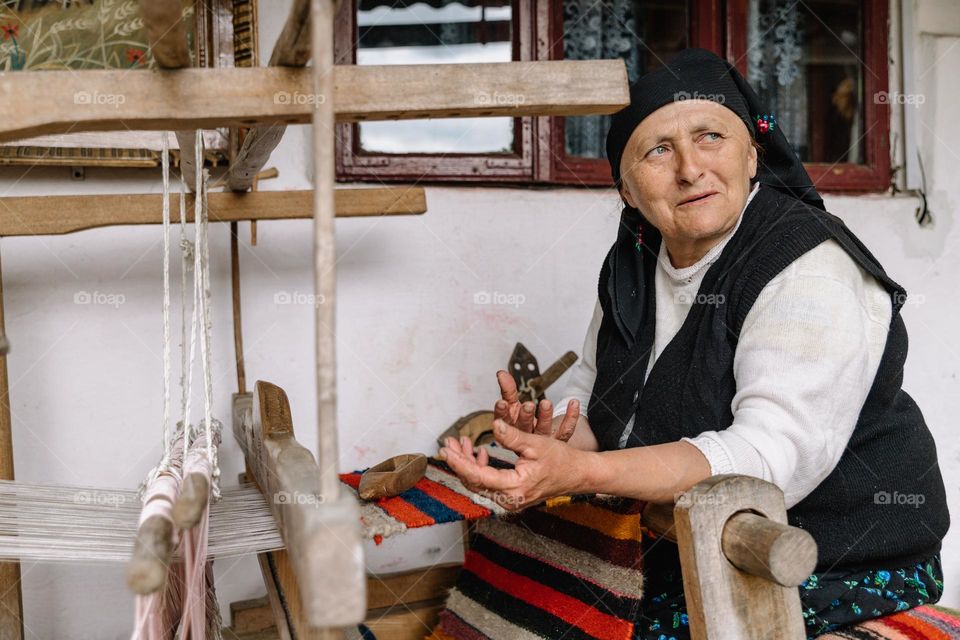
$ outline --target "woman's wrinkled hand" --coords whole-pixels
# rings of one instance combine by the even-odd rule
[[[502,396],[495,404],[494,417],[523,432],[552,437],[565,442],[570,440],[576,428],[579,415],[579,402],[574,399],[569,402],[563,419],[555,431],[553,424],[553,404],[544,398],[538,405],[531,401],[521,403],[515,381],[507,371],[501,370],[496,373]]]
[[[552,497],[589,492],[585,484],[586,472],[589,468],[591,453],[577,449],[556,438],[523,431],[499,418],[494,421],[494,437],[500,445],[515,452],[519,456],[513,469],[498,469],[489,465],[489,454],[482,446],[475,452],[468,438],[447,438],[445,447],[441,448],[441,454],[466,487],[470,490],[491,499],[506,510],[517,511],[537,504]]]

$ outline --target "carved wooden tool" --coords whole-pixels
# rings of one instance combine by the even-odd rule
[[[360,498],[367,500],[396,496],[414,486],[420,479],[424,477],[427,465],[427,457],[422,454],[402,454],[390,458],[366,470],[361,476],[358,491]]]
[[[289,400],[281,387],[258,380],[253,394],[234,395],[234,433],[247,457],[248,468],[270,505],[286,546],[286,552],[270,554],[298,638],[327,627],[343,627],[363,618],[366,612],[366,598],[358,503],[351,495],[323,496],[320,490],[320,470],[312,453],[295,440]]]

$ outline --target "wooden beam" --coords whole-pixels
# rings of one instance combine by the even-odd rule
[[[360,514],[355,499],[346,495],[342,498],[325,500],[321,491],[321,472],[314,456],[295,440],[289,402],[282,389],[267,382],[257,381],[253,394],[235,394],[234,399],[234,433],[247,458],[247,466],[271,507],[285,544],[285,551],[272,554],[271,568],[284,599],[284,606],[297,638],[327,638],[322,633],[361,621],[366,610],[361,547],[359,538]]]
[[[185,69],[170,71],[91,70],[81,71],[24,71],[0,73],[0,101],[7,115],[0,121],[0,143],[26,137],[69,132],[123,130],[176,130],[232,126],[245,127],[274,123],[297,124],[310,123],[315,102],[328,100],[312,90],[311,69],[271,68]],[[447,117],[577,115],[614,113],[629,103],[629,97],[625,67],[622,60],[552,61],[446,65],[336,66],[333,102],[338,122]]]
[[[0,640],[21,640],[23,636],[23,619],[21,589],[21,575],[19,562],[1,562],[0,567]],[[14,480],[14,462],[12,436],[12,425],[9,392],[9,385],[6,354],[1,354],[0,359],[0,480]],[[5,325],[3,299],[2,274],[0,274],[0,333],[5,334]]]
[[[245,136],[236,157],[231,163],[227,179],[227,188],[232,191],[245,191],[251,187],[258,173],[263,167],[285,133],[286,126],[282,124],[275,124],[250,129]],[[309,22],[310,8],[310,0],[295,0],[283,29],[274,48],[269,62],[270,66],[304,67],[310,58]]]
[[[127,194],[11,197],[0,198],[0,236],[57,235],[105,226],[151,224],[161,224],[162,195],[157,194],[128,195]],[[213,222],[231,222],[249,220],[306,219],[312,217],[313,191],[264,191],[244,193],[216,192],[208,195],[209,219]],[[418,187],[398,187],[394,188],[344,188],[335,191],[337,217],[423,214],[426,210],[424,189]],[[187,195],[187,221],[193,221],[193,196]],[[179,194],[171,194],[171,210],[175,212],[179,209]]]

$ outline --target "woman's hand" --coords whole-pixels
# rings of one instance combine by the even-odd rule
[[[577,449],[556,438],[523,431],[498,418],[494,422],[494,437],[500,445],[519,454],[514,469],[497,469],[489,465],[488,451],[481,447],[475,456],[468,437],[458,441],[450,437],[440,453],[468,489],[485,496],[509,511],[517,511],[553,497],[589,492],[586,481],[592,458],[597,455]]]
[[[495,403],[494,417],[523,432],[552,437],[567,442],[575,432],[579,415],[579,402],[573,399],[569,402],[564,416],[557,429],[553,429],[553,407],[551,401],[544,399],[537,405],[531,401],[520,403],[516,383],[507,371],[501,370],[496,373],[502,398]]]

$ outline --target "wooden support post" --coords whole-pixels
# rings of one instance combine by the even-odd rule
[[[186,29],[182,17],[183,8],[180,0],[139,0],[139,7],[150,46],[151,52],[159,67],[163,69],[178,69],[190,67],[191,62]],[[179,168],[185,183],[191,191],[195,191],[195,157],[196,131],[191,129],[175,131],[180,154]]]
[[[362,621],[365,613],[364,573],[360,545],[360,513],[355,499],[348,495],[336,501],[326,499],[320,492],[320,469],[311,453],[296,441],[288,399],[281,388],[259,380],[255,385],[252,399],[247,393],[234,396],[234,433],[247,458],[247,467],[270,505],[285,543],[285,551],[270,553],[270,563],[295,638],[330,638],[321,630],[331,627],[343,627]],[[357,548],[350,547],[349,540],[357,539]]]
[[[448,117],[477,117],[611,114],[630,103],[625,66],[622,60],[550,61],[442,65],[336,66],[329,95],[314,95],[311,69],[281,67],[202,69],[132,73],[126,70],[30,71],[3,74],[0,80],[0,104],[4,105],[4,117],[0,123],[0,143],[34,136],[70,132],[127,130],[176,130],[224,127],[249,127],[271,123],[309,124],[316,103],[323,102],[335,109],[337,122]],[[493,100],[490,96],[508,96],[502,100]]]
[[[245,191],[251,187],[257,175],[281,140],[286,129],[285,125],[279,123],[263,127],[257,127],[249,130],[244,138],[242,146],[231,165],[227,179],[228,188],[233,191]],[[290,13],[274,48],[269,62],[269,66],[304,67],[310,58],[309,20],[310,0],[294,0]]]
[[[806,636],[797,585],[815,570],[817,551],[815,542],[808,532],[788,526],[782,491],[775,485],[757,478],[738,475],[717,475],[699,483],[678,498],[674,511],[674,522],[679,549],[691,635],[694,640],[759,640],[766,639],[803,640]]]
[[[130,195],[111,194],[92,196],[40,196],[0,198],[0,237],[31,235],[55,235],[114,225],[161,224],[161,194]],[[247,193],[210,193],[208,197],[209,221],[214,222],[234,222],[248,220],[304,219],[312,217],[313,191],[262,191]],[[337,189],[335,193],[337,217],[422,214],[426,211],[425,192],[419,187],[398,187],[394,188],[375,188]],[[193,196],[187,194],[187,222],[193,222]],[[171,210],[176,211],[179,206],[179,194],[171,194]]]
[[[21,640],[23,635],[22,604],[20,562],[1,562],[0,567],[0,640]],[[12,417],[10,405],[7,360],[7,354],[0,354],[0,480],[14,480],[14,465],[12,435]],[[0,334],[6,335],[4,316],[2,274],[0,269]]]

